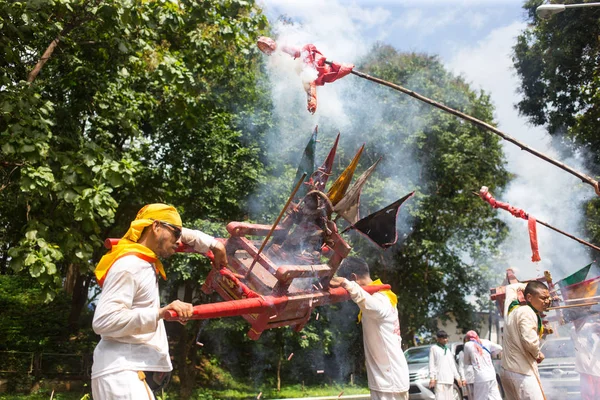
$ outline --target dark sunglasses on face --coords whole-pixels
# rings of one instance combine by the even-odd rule
[[[161,221],[157,221],[158,223],[167,227],[174,235],[176,240],[179,240],[182,234],[182,229],[172,224],[165,222]]]

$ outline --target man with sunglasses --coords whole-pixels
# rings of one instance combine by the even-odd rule
[[[161,309],[158,282],[158,276],[167,279],[160,258],[167,258],[174,254],[181,242],[202,253],[213,250],[215,266],[227,265],[227,259],[224,245],[212,237],[200,231],[183,228],[180,216],[174,207],[161,203],[146,205],[140,210],[124,236],[100,261],[96,268],[95,273],[102,292],[94,314],[93,330],[102,337],[94,352],[94,362],[92,368],[92,397],[99,400],[122,399],[154,399],[153,391],[158,390],[167,383],[172,369],[166,332],[162,316],[165,310],[173,310],[182,318],[192,317],[193,305],[176,300]]]

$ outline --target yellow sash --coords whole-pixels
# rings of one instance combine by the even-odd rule
[[[379,292],[382,293],[386,295],[389,299],[393,307],[396,308],[398,302],[397,297],[397,295],[390,290],[384,290]],[[383,284],[380,279],[378,279],[368,284],[371,285],[381,285]],[[360,323],[362,319],[362,310],[360,310],[358,316],[358,323]]]

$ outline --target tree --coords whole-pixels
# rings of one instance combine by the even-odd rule
[[[586,165],[594,175],[600,175],[600,155],[597,150],[600,146],[600,73],[598,67],[600,56],[600,43],[598,39],[600,32],[600,8],[596,7],[570,9],[566,12],[546,20],[540,19],[536,14],[535,9],[544,2],[540,0],[530,0],[525,2],[523,8],[527,11],[529,26],[518,38],[514,50],[513,63],[522,82],[523,99],[517,103],[518,110],[535,125],[546,126],[549,133],[573,150],[583,151],[587,161]],[[586,225],[593,242],[600,242],[600,200],[596,198],[586,205]]]
[[[70,332],[77,332],[79,317],[94,279],[92,271],[104,251],[102,244],[106,237],[120,237],[143,204],[160,201],[178,205],[186,223],[196,220],[229,220],[243,215],[242,203],[262,175],[261,138],[269,105],[258,82],[256,38],[266,26],[266,19],[252,1],[233,0],[204,2],[186,1],[45,0],[28,2],[0,1],[0,204],[0,274],[30,274],[44,290],[40,293],[48,302],[64,289],[71,298]]]

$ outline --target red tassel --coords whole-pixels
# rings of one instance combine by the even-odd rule
[[[537,236],[536,225],[536,220],[534,216],[529,215],[528,220],[528,225],[529,231],[530,241],[532,252],[532,262],[537,262],[541,261],[538,248]]]

